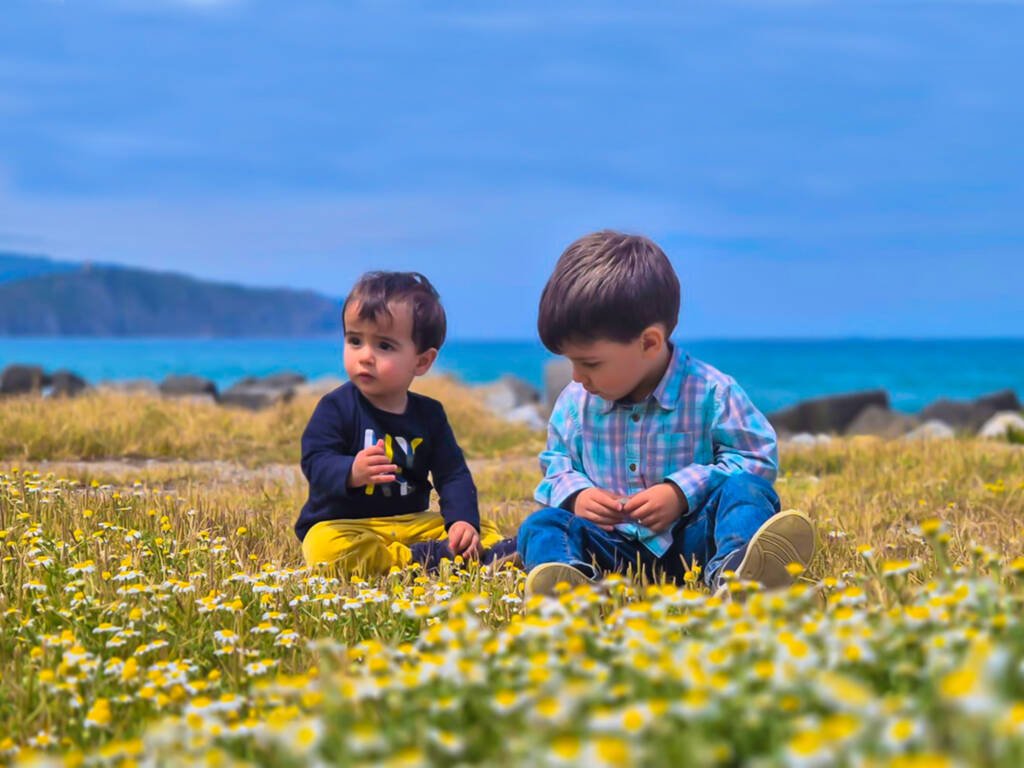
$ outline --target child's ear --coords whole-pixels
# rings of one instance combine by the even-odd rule
[[[430,348],[418,354],[414,373],[417,376],[421,376],[427,373],[437,358],[438,352],[437,348]]]
[[[666,342],[665,333],[663,328],[659,323],[646,328],[641,334],[641,350],[646,355],[655,355],[660,353]]]

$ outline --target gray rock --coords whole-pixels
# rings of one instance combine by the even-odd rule
[[[281,372],[262,377],[249,376],[238,381],[235,385],[256,385],[268,388],[289,389],[293,389],[307,382],[307,377],[302,374],[293,372]]]
[[[297,387],[305,383],[305,377],[300,374],[282,373],[264,377],[246,377],[240,380],[221,394],[219,399],[222,404],[256,410],[267,408],[282,403],[286,403],[294,398]]]
[[[954,430],[947,424],[939,420],[933,419],[924,422],[910,432],[903,436],[903,439],[908,440],[952,439],[955,435]]]
[[[1006,389],[979,398],[975,400],[975,404],[981,406],[994,408],[998,411],[1022,411],[1022,405],[1014,390]]]
[[[507,421],[515,423],[521,423],[531,428],[541,430],[546,429],[547,425],[547,421],[541,413],[539,404],[526,404],[512,410],[504,414],[504,417]]]
[[[544,406],[549,414],[561,392],[572,382],[572,365],[569,360],[560,357],[548,362],[544,368]]]
[[[131,380],[109,380],[101,382],[98,386],[99,389],[116,392],[125,393],[155,395],[159,394],[159,389],[157,384],[151,380],[147,379],[133,379]]]
[[[212,381],[204,378],[192,375],[172,375],[165,378],[158,386],[160,393],[166,397],[203,396],[209,396],[216,400],[218,396],[216,384]]]
[[[504,375],[497,381],[478,388],[486,406],[495,413],[506,414],[525,405],[534,404],[540,401],[540,394],[533,386],[519,378],[511,375]]]
[[[869,435],[888,439],[897,438],[907,433],[920,423],[916,417],[876,405],[870,405],[861,411],[845,431],[845,436]]]
[[[50,385],[47,394],[52,397],[74,397],[86,390],[89,386],[86,380],[73,372],[68,370],[61,369],[52,373]]]
[[[941,420],[956,430],[976,432],[996,413],[1004,411],[1021,411],[1021,404],[1014,391],[1004,390],[969,401],[946,399],[937,400],[922,410],[919,415],[922,420]]]
[[[985,439],[1005,439],[1011,430],[1020,435],[1024,436],[1024,418],[1018,411],[1005,411],[996,414],[986,421],[977,435]]]
[[[769,414],[768,418],[777,431],[788,433],[843,433],[862,411],[869,406],[875,405],[884,409],[889,409],[889,396],[883,389],[824,397],[803,401],[793,406]]]
[[[11,364],[4,368],[0,375],[0,395],[12,395],[38,393],[51,382],[49,377],[41,366],[18,364]]]
[[[290,387],[286,388],[268,387],[252,384],[247,385],[237,384],[224,391],[220,396],[219,401],[222,405],[239,407],[251,410],[258,410],[289,402],[295,396],[295,389]]]

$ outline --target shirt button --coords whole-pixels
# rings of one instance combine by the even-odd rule
[[[639,422],[641,418],[641,417],[639,413],[633,413],[631,419],[635,422]]]
[[[630,463],[629,466],[629,470],[635,472],[638,466],[634,463]]]

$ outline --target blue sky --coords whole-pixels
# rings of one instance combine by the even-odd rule
[[[605,226],[647,233],[667,250],[685,285],[680,334],[687,337],[1024,335],[1024,102],[1022,95],[1024,4],[1017,2],[812,2],[762,0],[679,3],[532,2],[492,3],[235,0],[5,0],[0,30],[0,249],[181,271],[207,278],[314,289],[340,296],[359,273],[370,268],[418,268],[436,281],[447,303],[453,337],[531,337],[539,292],[561,249],[579,234]]]

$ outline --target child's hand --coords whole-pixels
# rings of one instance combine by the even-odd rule
[[[686,499],[682,492],[675,484],[666,482],[655,485],[627,499],[623,508],[631,520],[642,525],[656,533],[661,533],[669,529],[672,524],[681,517],[688,508]]]
[[[618,497],[596,487],[592,487],[581,491],[576,497],[574,504],[574,514],[595,523],[603,529],[609,531],[613,529],[615,525],[627,521],[627,517],[623,512],[623,508]]]
[[[383,440],[379,440],[376,444],[365,449],[356,454],[347,482],[348,488],[356,488],[372,484],[383,484],[395,481],[398,467],[387,458]]]
[[[475,558],[479,556],[479,546],[480,540],[478,531],[469,523],[462,521],[456,521],[449,529],[449,546],[453,555],[461,555],[466,558]]]

